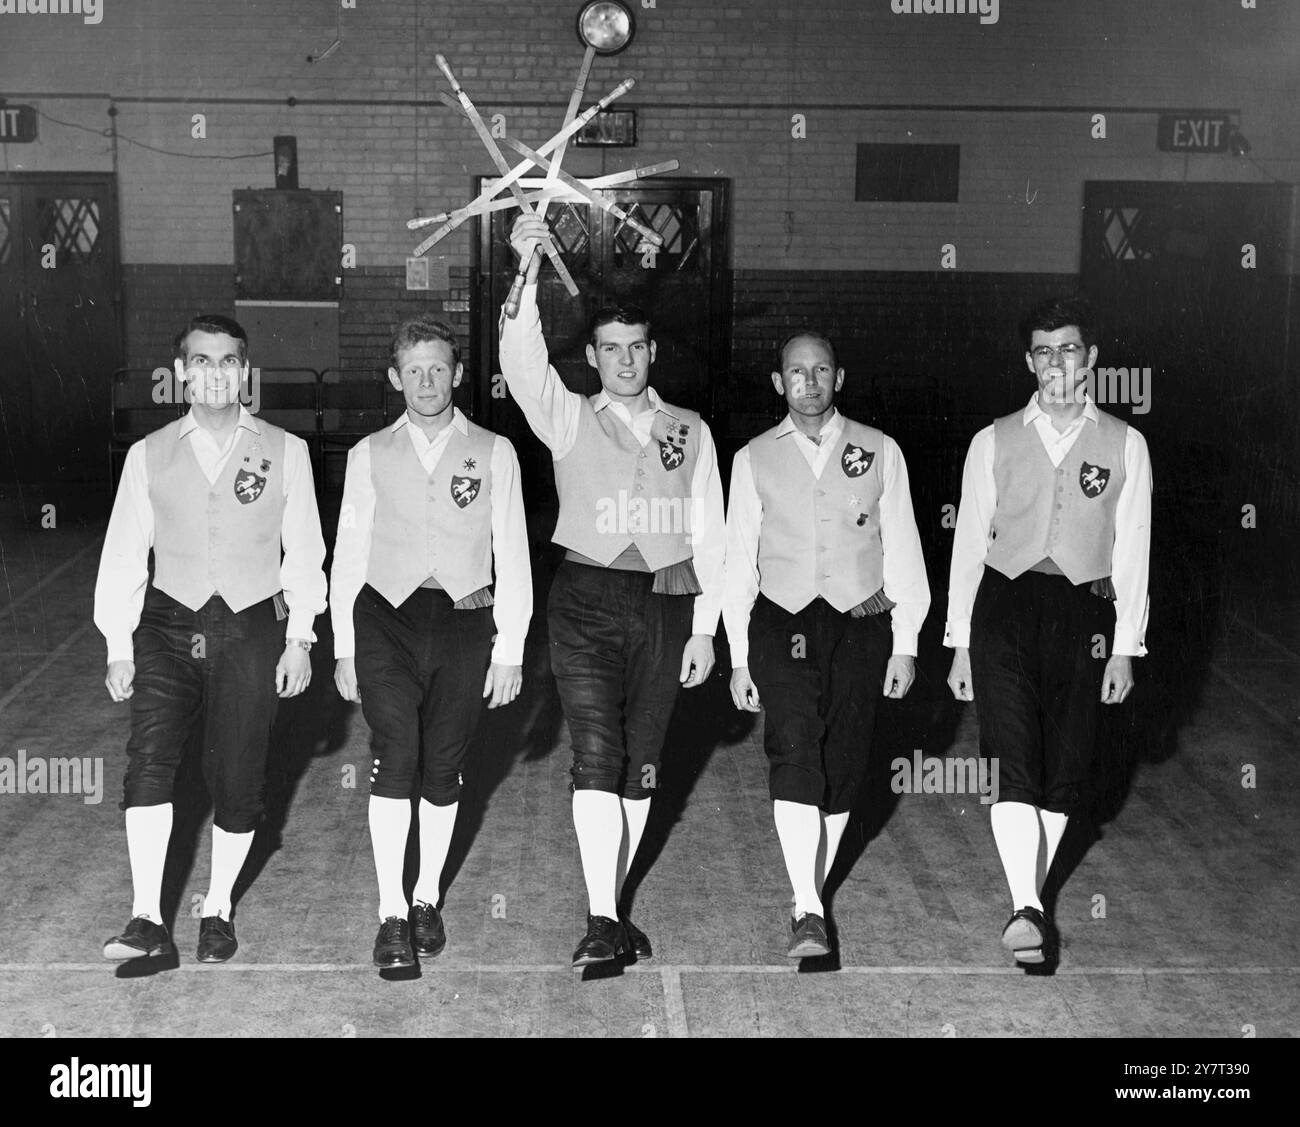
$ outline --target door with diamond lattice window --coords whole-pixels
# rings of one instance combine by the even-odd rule
[[[1080,285],[1098,308],[1101,331],[1098,367],[1151,369],[1151,399],[1136,413],[1126,401],[1108,407],[1147,432],[1167,428],[1184,446],[1193,439],[1212,441],[1230,419],[1234,426],[1255,416],[1294,367],[1285,262],[1292,193],[1289,185],[1245,183],[1092,181],[1085,183]]]
[[[715,383],[724,378],[729,365],[730,315],[728,228],[730,181],[713,178],[654,179],[597,191],[629,218],[620,218],[574,193],[552,201],[547,217],[557,246],[581,293],[570,297],[550,265],[544,261],[538,283],[538,300],[550,359],[568,388],[588,396],[600,390],[599,378],[586,360],[587,326],[592,312],[604,303],[633,303],[648,313],[657,350],[650,383],[667,401],[702,412],[707,421],[712,413]],[[518,267],[508,237],[517,212],[512,209],[492,212],[490,222],[479,222],[473,262],[477,373],[471,397],[473,414],[486,426],[512,439],[524,465],[523,480],[530,506],[553,501],[551,460],[533,437],[517,405],[504,394],[498,374],[498,318]],[[663,242],[656,248],[628,219],[656,232]],[[522,180],[526,191],[541,190],[544,180]]]
[[[25,481],[89,480],[103,475],[109,431],[109,392],[111,372],[122,364],[116,200],[113,176],[106,174],[15,174],[0,175],[0,390],[0,480]]]

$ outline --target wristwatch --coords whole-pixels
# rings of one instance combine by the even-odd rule
[[[301,648],[309,653],[312,648],[312,642],[302,639],[294,638],[286,639],[286,647],[291,646],[296,646]]]

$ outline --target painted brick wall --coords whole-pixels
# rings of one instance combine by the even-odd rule
[[[983,26],[976,15],[894,15],[887,0],[835,0],[813,6],[766,0],[719,8],[702,0],[658,0],[654,8],[638,8],[638,39],[627,55],[596,61],[593,91],[631,74],[640,85],[626,101],[640,110],[641,146],[605,157],[608,169],[676,156],[686,173],[734,179],[734,265],[739,269],[779,268],[932,271],[944,242],[957,245],[959,270],[1058,273],[1078,268],[1078,206],[1086,178],[1262,180],[1269,174],[1247,160],[1156,154],[1154,115],[1114,113],[1126,107],[1205,106],[1239,109],[1256,157],[1274,176],[1294,180],[1300,172],[1300,140],[1286,118],[1300,91],[1289,47],[1300,35],[1300,6],[1266,2],[1253,12],[1227,0],[1092,0],[1001,0],[998,23]],[[581,52],[572,31],[573,0],[489,0],[455,7],[412,0],[361,0],[347,9],[319,0],[103,0],[103,22],[87,27],[76,16],[0,16],[0,51],[9,97],[34,100],[45,114],[39,145],[4,147],[9,169],[111,169],[109,100],[116,102],[125,263],[211,263],[231,260],[230,191],[270,183],[270,137],[281,132],[298,136],[302,186],[345,192],[345,239],[357,247],[359,267],[397,266],[415,241],[402,223],[413,214],[463,202],[472,176],[489,168],[468,123],[429,99],[445,85],[431,58],[443,50],[486,113],[506,113],[508,128],[526,140],[548,136],[560,116]],[[856,142],[910,140],[962,144],[961,202],[953,205],[856,204],[852,200]],[[998,106],[993,113],[831,108],[857,105]],[[469,234],[458,231],[439,249],[451,264],[469,263]],[[1090,137],[1090,113],[1108,110],[1106,141]],[[596,171],[599,155],[573,153],[575,171]],[[806,114],[807,139],[791,138],[791,114]],[[306,63],[335,39],[338,15],[342,43],[327,59]],[[206,115],[206,140],[190,137],[194,113]],[[1028,106],[1077,108],[1078,112],[1011,112]]]

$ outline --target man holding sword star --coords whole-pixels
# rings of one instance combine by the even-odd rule
[[[602,390],[589,399],[566,388],[549,360],[537,306],[538,245],[550,235],[545,221],[525,213],[515,223],[510,240],[525,269],[518,318],[502,317],[499,361],[508,387],[538,438],[552,450],[560,511],[554,541],[567,549],[549,595],[548,614],[552,668],[572,741],[572,811],[588,899],[587,931],[572,956],[575,967],[612,960],[627,952],[649,959],[653,948],[619,901],[647,821],[665,735],[679,688],[702,685],[714,667],[713,639],[721,608],[724,544],[722,495],[712,435],[697,413],[664,402],[648,383],[656,349],[647,315],[635,306],[605,306],[593,315],[586,360],[599,374]]]

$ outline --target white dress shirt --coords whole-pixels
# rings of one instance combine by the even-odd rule
[[[533,601],[528,540],[517,458],[508,440],[495,436],[491,457],[491,528],[495,578],[493,614],[497,632],[490,660],[499,665],[521,665]],[[367,435],[349,452],[340,519],[331,572],[331,612],[336,660],[355,657],[353,610],[356,597],[367,579],[376,502],[371,469],[370,439]],[[455,431],[463,435],[468,431],[466,417],[454,406],[451,421],[430,440],[405,412],[393,427],[405,431],[426,475],[433,472]]]
[[[1116,505],[1111,579],[1116,595],[1116,623],[1112,654],[1137,657],[1147,653],[1144,640],[1149,610],[1148,594],[1152,475],[1147,445],[1142,435],[1129,425],[1124,448],[1125,481]],[[961,500],[954,537],[945,646],[968,649],[970,642],[970,619],[989,544],[989,536],[996,505],[994,426],[990,424],[974,436],[964,465]],[[1089,397],[1081,414],[1062,431],[1057,431],[1035,393],[1022,413],[1023,425],[1032,425],[1054,466],[1059,466],[1086,425],[1097,423],[1097,408]]]
[[[146,445],[142,438],[129,448],[106,533],[94,596],[94,622],[107,641],[108,661],[133,661],[133,633],[139,622],[148,578],[148,554],[154,543],[155,521],[149,491]],[[280,578],[289,614],[286,637],[315,641],[311,623],[326,607],[326,581],[322,566],[325,554],[307,444],[300,438],[286,432],[283,482],[286,503],[281,526],[282,554]],[[261,433],[257,419],[240,404],[238,422],[224,443],[198,424],[192,409],[180,420],[179,440],[189,440],[189,448],[209,483],[214,485],[226,466],[241,428]]]
[[[894,655],[916,656],[918,635],[931,601],[923,555],[913,513],[906,464],[896,443],[885,435],[880,459],[883,489],[879,504],[885,596],[896,604],[890,614]],[[726,523],[726,561],[723,611],[734,669],[748,665],[748,629],[753,605],[761,588],[758,561],[763,509],[754,481],[748,447],[742,448],[734,458]],[[835,409],[820,429],[816,444],[798,429],[788,414],[779,426],[778,435],[790,437],[818,480],[833,455],[845,418]]]
[[[583,396],[568,390],[549,360],[537,305],[536,284],[524,286],[519,314],[514,320],[503,317],[499,353],[502,371],[508,375],[510,390],[535,434],[550,450],[557,461],[572,451],[577,441]],[[692,634],[714,635],[722,603],[725,536],[722,493],[715,446],[708,426],[700,427],[698,456],[691,483],[691,537],[694,568],[701,590],[694,603]],[[633,416],[628,408],[602,391],[590,402],[596,413],[607,409],[628,429],[643,448],[651,441],[651,427],[662,402],[653,388],[647,388],[650,408]]]

